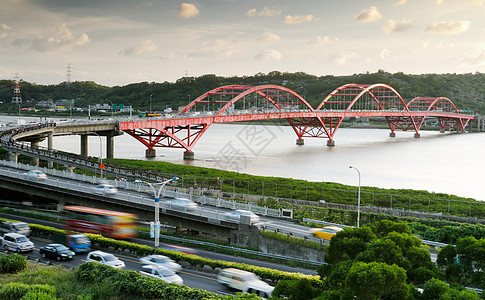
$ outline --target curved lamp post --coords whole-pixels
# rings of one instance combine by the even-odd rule
[[[161,191],[166,184],[172,181],[175,181],[179,179],[178,177],[174,177],[172,178],[167,180],[160,183],[151,183],[139,180],[136,180],[136,182],[139,182],[147,184],[152,190],[154,194],[155,202],[155,226],[160,223],[159,218],[159,211],[160,195]],[[158,249],[159,245],[159,235],[155,234],[155,249]],[[160,186],[157,192],[155,185],[160,185]]]
[[[352,166],[349,166],[349,168],[355,169],[357,171],[359,180],[358,183],[358,200],[357,217],[357,227],[359,227],[360,223],[360,198],[361,180],[361,176],[360,171],[356,168]]]

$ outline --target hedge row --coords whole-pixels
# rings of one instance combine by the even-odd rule
[[[249,271],[254,273],[264,280],[270,280],[275,283],[283,279],[300,279],[305,278],[309,280],[313,285],[318,286],[322,284],[319,276],[307,275],[300,273],[295,273],[282,271],[245,264],[218,260],[213,260],[197,256],[169,250],[161,249],[156,250],[149,246],[132,243],[125,241],[108,238],[95,234],[86,234],[90,239],[94,247],[109,249],[121,252],[128,253],[138,256],[144,256],[156,253],[167,256],[178,262],[185,262],[194,267],[211,267],[212,269],[221,268],[237,268],[243,270]],[[36,224],[30,224],[33,235],[43,236],[48,237],[53,232],[64,234],[64,230]]]

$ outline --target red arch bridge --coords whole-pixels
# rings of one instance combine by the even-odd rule
[[[445,97],[418,97],[406,102],[394,88],[385,84],[346,84],[332,91],[315,109],[300,95],[294,91],[283,86],[273,85],[248,86],[242,85],[231,85],[219,87],[209,91],[189,103],[177,116],[171,117],[148,118],[140,121],[120,122],[119,129],[131,135],[147,147],[146,157],[155,157],[155,147],[185,148],[184,159],[194,159],[193,147],[213,123],[222,123],[277,119],[286,119],[293,129],[297,137],[296,144],[303,145],[304,137],[327,138],[327,146],[335,146],[334,135],[344,119],[354,117],[371,117],[385,119],[391,131],[389,136],[394,137],[396,130],[413,130],[417,139],[426,118],[433,118],[439,125],[442,132],[449,130],[464,132],[468,123],[475,116],[460,113],[452,101]]]

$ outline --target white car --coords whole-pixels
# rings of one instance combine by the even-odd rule
[[[108,194],[112,195],[117,193],[118,191],[119,190],[115,187],[109,184],[100,184],[94,187],[94,192],[100,194]]]
[[[2,241],[5,250],[10,251],[15,251],[18,253],[26,252],[31,251],[34,249],[34,244],[24,235],[16,233],[6,233],[3,238]]]
[[[140,262],[145,265],[151,265],[164,267],[171,270],[175,272],[181,270],[181,266],[168,257],[161,255],[151,255],[144,257],[140,258]]]
[[[173,209],[190,210],[194,210],[198,208],[198,205],[194,202],[191,200],[184,198],[174,198],[174,199],[167,202],[169,208]]]
[[[142,267],[142,268],[139,272],[139,274],[150,277],[159,279],[169,283],[173,283],[182,285],[183,284],[183,280],[181,277],[171,270],[164,267],[152,265],[146,265]]]
[[[96,262],[116,268],[122,269],[125,267],[125,263],[112,254],[100,251],[92,251],[87,255],[86,262]]]
[[[27,176],[40,179],[43,179],[47,178],[47,175],[41,171],[39,170],[31,170],[26,173]]]
[[[240,222],[241,215],[242,216],[247,216],[250,218],[250,222],[251,224],[258,223],[260,220],[259,216],[254,213],[250,211],[238,209],[239,210],[235,210],[227,212],[223,214],[223,219],[230,221],[239,222]]]

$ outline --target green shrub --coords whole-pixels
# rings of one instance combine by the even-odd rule
[[[10,255],[0,255],[0,273],[16,273],[26,268],[27,264],[25,257],[19,254],[14,254]]]
[[[36,284],[30,285],[22,283],[14,282],[4,285],[0,290],[0,299],[6,300],[31,299],[55,299],[56,290],[54,286]]]

